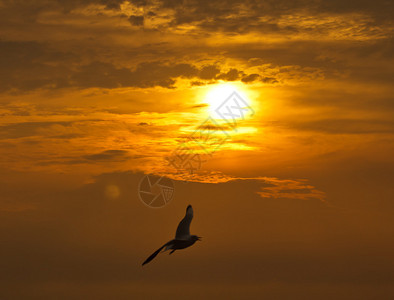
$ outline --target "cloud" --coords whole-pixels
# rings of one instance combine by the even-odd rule
[[[207,80],[214,79],[216,78],[217,74],[221,73],[220,72],[220,70],[217,66],[213,65],[210,65],[202,67],[199,73],[199,78]]]
[[[206,183],[223,184],[231,182],[238,182],[241,186],[243,181],[253,183],[256,189],[256,193],[264,199],[277,199],[308,200],[317,200],[322,202],[326,202],[326,194],[312,185],[305,179],[300,179],[296,180],[292,179],[281,179],[273,177],[236,177],[227,175],[220,172],[208,171],[200,171],[193,174],[189,174],[186,172],[177,172],[173,174],[167,172],[158,174],[162,176],[168,176],[172,179],[194,183]]]
[[[51,50],[44,45],[36,42],[28,42],[0,41],[0,63],[2,67],[0,70],[0,79],[2,83],[0,90],[2,92],[12,89],[31,90],[47,86],[51,87],[61,86],[66,84],[66,78],[69,72],[68,64],[77,59],[73,54],[64,52]]]
[[[372,8],[368,11],[366,3],[356,7],[335,2],[331,6],[319,1],[308,5],[302,1],[290,4],[283,0],[276,4],[237,1],[231,8],[222,0],[214,5],[208,2],[188,3],[180,6],[171,2],[161,1],[153,3],[142,1],[130,3],[119,1],[102,1],[96,6],[94,1],[57,1],[46,7],[38,1],[31,5],[31,14],[35,17],[9,20],[4,18],[5,37],[0,43],[0,54],[2,67],[0,71],[1,91],[30,91],[38,89],[86,88],[97,87],[112,89],[123,87],[149,88],[158,86],[173,89],[180,78],[190,80],[191,87],[222,80],[230,81],[239,80],[245,83],[255,83],[289,85],[328,78],[342,79],[346,75],[354,80],[388,82],[393,72],[387,59],[391,60],[392,46],[390,39],[390,26],[384,18],[380,20],[375,13],[385,14],[387,10]],[[29,36],[21,37],[26,20],[33,22],[28,27],[32,32]],[[61,27],[65,35],[58,40],[53,24]],[[138,25],[118,28],[120,20]],[[200,63],[207,52],[214,63]],[[15,2],[6,2],[5,9],[16,10]],[[35,33],[44,28],[48,33],[45,37]],[[253,60],[260,59],[261,65],[247,65]],[[168,9],[165,24],[161,20],[164,10]],[[267,73],[266,65],[271,65],[271,74]],[[142,7],[151,13],[141,14]],[[15,21],[19,26],[6,26]],[[233,32],[237,32],[238,39],[233,39]],[[177,72],[173,65],[184,69]],[[266,39],[268,43],[261,43],[260,39]],[[113,36],[111,43],[105,42]],[[233,63],[224,62],[223,57]],[[382,7],[389,4],[381,2]],[[180,31],[184,35],[180,40]],[[375,62],[366,64],[366,60]]]
[[[95,87],[110,89],[125,87],[147,88],[159,86],[170,89],[174,87],[178,79],[185,78],[195,83],[195,79],[206,80],[220,80],[233,81],[238,79],[246,73],[233,68],[226,72],[222,73],[217,65],[204,65],[200,67],[191,63],[172,63],[168,61],[149,61],[137,63],[134,67],[117,66],[113,63],[95,60],[88,63],[82,63],[83,59],[72,53],[59,51],[41,43],[31,42],[0,42],[0,54],[3,59],[2,68],[0,72],[0,78],[3,82],[0,92],[13,90],[30,91],[38,89],[49,89],[80,88],[84,89]]]
[[[129,23],[130,21],[131,25],[136,26],[143,26],[144,22],[144,16],[143,16],[132,15],[128,17]]]
[[[324,192],[320,191],[313,186],[309,185],[306,180],[282,180],[275,178],[265,178],[264,181],[272,185],[273,186],[267,187],[263,187],[261,192],[258,192],[259,195],[264,198],[276,199],[280,198],[285,199],[297,199],[306,200],[317,199],[324,202],[326,197]]]
[[[294,128],[298,130],[303,130],[321,132],[332,134],[394,134],[394,121],[371,119],[373,120],[363,119],[344,119],[334,118],[332,119],[323,119],[315,121],[295,121],[288,123],[289,127]]]
[[[220,74],[216,77],[216,79],[220,79],[228,81],[234,81],[239,79],[244,73],[241,70],[241,72],[234,68],[231,68],[228,72]]]
[[[120,161],[125,161],[131,158],[128,151],[124,150],[119,150],[115,149],[113,150],[106,150],[102,152],[94,154],[86,155],[83,157],[88,160],[100,162],[100,161],[104,162],[113,161],[119,162]]]
[[[68,121],[56,121],[52,122],[24,122],[12,124],[2,125],[0,132],[0,139],[11,139],[27,137],[32,136],[37,136],[44,135],[43,129],[47,129],[57,125],[62,126],[70,126],[74,122]]]
[[[251,74],[243,76],[241,80],[243,81],[241,82],[247,83],[256,81],[260,76],[259,74]]]

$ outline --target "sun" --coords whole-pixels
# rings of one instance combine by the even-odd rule
[[[250,105],[250,100],[245,91],[243,91],[242,87],[237,84],[229,83],[221,83],[213,86],[207,91],[203,98],[203,102],[208,105],[208,112],[210,116],[217,119],[219,117],[215,111],[224,102],[235,92],[241,97]]]

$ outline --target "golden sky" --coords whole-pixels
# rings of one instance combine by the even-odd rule
[[[175,299],[185,297],[189,299],[334,299],[382,299],[394,298],[394,245],[392,238],[394,231],[394,115],[393,6],[390,1],[321,1],[283,0],[269,1],[210,1],[36,0],[32,1],[0,0],[0,184],[1,266],[0,299],[51,299],[61,294],[67,299]],[[210,116],[229,136],[192,177],[171,167],[166,159],[192,134],[211,127],[206,121]],[[142,269],[140,264],[150,253],[171,238],[188,204],[193,204],[195,214],[191,232],[204,237],[203,241],[171,256],[163,255]],[[149,173],[173,178],[175,187],[174,199],[162,209],[150,209],[140,202],[137,191],[141,177]],[[234,128],[218,116],[214,110],[235,90],[251,108]]]

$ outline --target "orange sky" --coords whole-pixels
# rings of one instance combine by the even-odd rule
[[[392,4],[387,1],[212,1],[37,0],[33,1],[0,0],[0,184],[1,264],[0,299],[52,299],[62,294],[65,299],[175,299],[180,298],[203,299],[391,299],[394,295],[393,233],[394,165],[393,39]],[[210,116],[228,132],[229,137],[192,177],[169,166],[166,160],[187,136],[210,127],[201,124]],[[172,237],[188,203],[193,204],[195,214],[191,232],[204,237],[203,241],[171,256],[162,255],[142,270],[140,263],[154,250]],[[141,178],[150,172],[174,179],[175,193],[173,200],[162,209],[150,209],[140,202],[137,191]],[[233,129],[215,114],[215,110],[232,91],[237,91],[250,106],[249,113]]]

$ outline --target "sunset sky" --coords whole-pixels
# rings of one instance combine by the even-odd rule
[[[224,1],[122,0],[0,0],[0,255],[0,299],[352,299],[394,299],[394,82],[393,1],[301,0]],[[173,168],[166,160],[187,137],[208,125],[203,123],[210,116],[228,133],[228,138],[192,176]],[[203,237],[203,241],[170,256],[163,254],[142,269],[141,264],[150,253],[172,238],[188,204],[194,207],[193,233]],[[146,173],[173,179],[175,192],[173,200],[160,209],[148,208],[138,198],[138,184]],[[215,114],[215,110],[234,90],[250,105],[250,111],[232,127]]]

